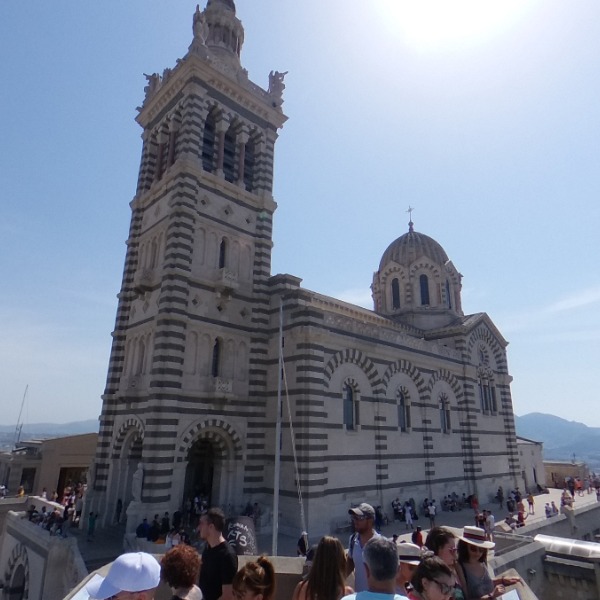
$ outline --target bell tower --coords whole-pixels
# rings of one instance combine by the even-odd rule
[[[262,415],[252,399],[262,393],[266,382],[253,376],[268,350],[268,280],[271,274],[272,220],[276,205],[272,194],[274,145],[286,117],[282,112],[283,74],[271,71],[268,90],[250,81],[240,59],[245,33],[233,0],[209,0],[204,11],[197,7],[193,17],[193,39],[186,55],[174,67],[146,76],[145,97],[136,120],[142,128],[143,147],[136,194],[131,202],[131,222],[100,424],[100,437],[92,476],[90,510],[99,510],[109,523],[118,499],[128,508],[128,524],[135,529],[137,521],[161,511],[181,509],[189,499],[199,496],[214,504],[238,503],[244,478],[243,461],[248,430]],[[134,471],[141,486],[132,484]]]

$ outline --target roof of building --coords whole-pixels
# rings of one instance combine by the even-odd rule
[[[432,238],[424,234],[414,231],[412,221],[409,225],[409,231],[398,238],[388,246],[383,255],[380,262],[379,270],[382,270],[389,262],[393,261],[399,264],[407,267],[420,258],[427,257],[435,263],[441,265],[446,264],[449,260],[448,256],[440,244]]]
[[[533,440],[517,435],[516,436],[517,443],[530,444],[543,445],[543,442]]]

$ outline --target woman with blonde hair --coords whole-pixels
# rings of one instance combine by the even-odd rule
[[[236,600],[273,600],[275,593],[275,571],[273,565],[266,556],[261,556],[255,561],[246,563],[235,575],[232,584],[233,594]]]
[[[347,562],[345,551],[340,541],[336,538],[329,536],[324,536],[319,542],[311,568],[306,578],[297,585],[291,600],[338,600],[343,596],[353,593],[353,589],[345,585]]]

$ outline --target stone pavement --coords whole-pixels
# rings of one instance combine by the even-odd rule
[[[123,546],[124,525],[118,525],[97,531],[93,541],[87,541],[85,530],[71,530],[71,534],[78,538],[80,551],[88,568],[94,569],[101,565],[111,561],[124,551]],[[474,525],[474,513],[470,508],[455,512],[440,512],[436,517],[436,525],[443,525],[459,529],[467,525]],[[556,505],[560,507],[561,490],[555,489],[550,489],[549,494],[542,494],[535,496],[535,514],[528,516],[526,524],[545,520],[544,507],[546,502],[555,501]],[[278,556],[296,556],[296,544],[300,534],[299,530],[297,535],[289,535],[282,533],[278,536]],[[393,521],[382,527],[382,533],[390,538],[394,533],[398,533],[400,538],[410,542],[411,531],[407,531],[404,523]],[[272,535],[270,531],[257,533],[258,552],[271,554]],[[321,536],[329,533],[339,538],[346,548],[351,533],[338,533],[309,531],[309,540],[311,544],[317,543]],[[480,509],[490,509],[494,515],[497,523],[504,519],[507,515],[506,509],[500,510],[497,504],[483,504]],[[589,504],[596,503],[596,495],[593,493],[575,497],[575,508]],[[429,519],[422,516],[415,523],[423,528],[424,539],[429,529]]]
[[[461,529],[466,525],[475,525],[473,509],[464,509],[456,512],[441,512],[436,515],[436,524]],[[534,507],[535,514],[529,515],[526,520],[526,525],[532,523],[546,520],[544,509],[546,503],[554,501],[560,511],[560,501],[562,490],[556,489],[550,489],[548,494],[541,494],[534,496],[535,500]],[[402,540],[410,541],[411,532],[406,530],[404,523],[397,522],[386,525],[382,529],[382,533],[390,537],[396,532]],[[505,504],[503,509],[499,508],[498,503],[489,503],[480,505],[480,510],[491,510],[497,524],[508,516]],[[575,499],[574,508],[578,508],[585,505],[597,502],[595,493],[587,494],[581,497],[576,495]],[[421,517],[414,523],[423,527],[424,539],[429,528],[429,518]],[[526,509],[528,503],[525,501]]]

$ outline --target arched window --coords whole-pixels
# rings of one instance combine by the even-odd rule
[[[256,144],[255,140],[251,139],[245,144],[243,181],[245,186],[248,191],[253,191],[255,186],[255,175],[256,153]]]
[[[409,430],[411,426],[410,411],[410,407],[408,401],[408,395],[404,389],[398,388],[396,395],[397,400],[398,422],[398,426],[401,432],[405,432]]]
[[[429,289],[428,278],[426,274],[422,274],[419,279],[420,285],[421,305],[430,305]]]
[[[392,305],[393,309],[400,309],[400,292],[399,281],[396,277],[392,281],[391,289],[392,291]]]
[[[356,430],[358,423],[358,407],[355,396],[355,392],[353,388],[350,384],[345,384],[343,390],[343,414],[344,426],[346,430]]]
[[[484,414],[497,414],[497,404],[495,388],[492,381],[487,377],[484,376],[479,378],[479,389],[481,409]]]
[[[215,168],[215,131],[216,131],[214,114],[210,113],[207,118],[204,125],[204,131],[202,153],[202,163],[204,170],[213,173]]]
[[[442,433],[450,433],[451,429],[450,408],[449,401],[447,395],[442,393],[439,398],[440,424]]]
[[[451,295],[450,284],[448,280],[446,280],[446,299],[447,307],[448,309],[452,309],[452,302]]]
[[[218,377],[220,373],[221,349],[221,344],[219,339],[217,338],[214,343],[212,357],[211,374],[214,378]]]
[[[221,269],[226,267],[227,257],[227,241],[224,237],[220,243],[219,252],[219,260],[218,267]]]
[[[230,127],[226,133],[224,138],[223,161],[223,174],[226,181],[233,182],[235,177],[235,157],[236,135],[234,130]]]

